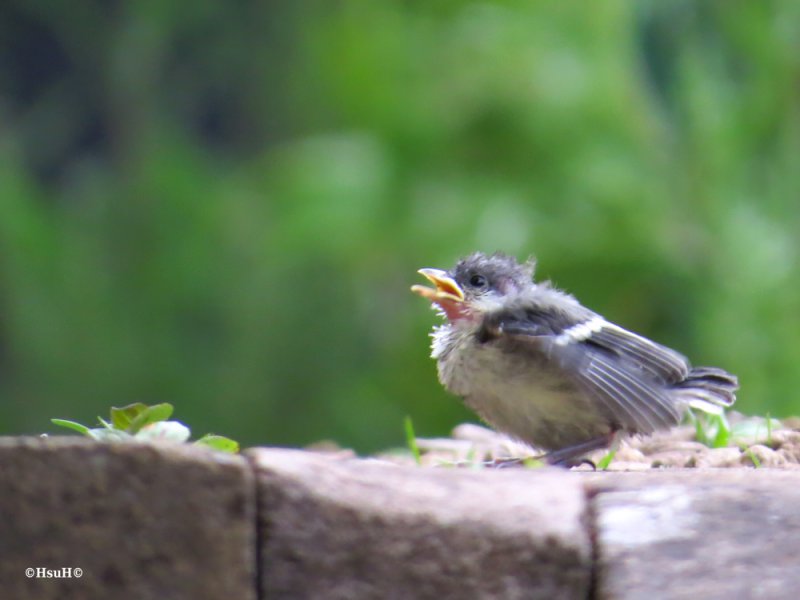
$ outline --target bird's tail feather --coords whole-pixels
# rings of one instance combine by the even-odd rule
[[[737,377],[721,369],[713,367],[694,367],[689,373],[685,380],[674,385],[673,389],[679,400],[687,405],[712,414],[721,414],[724,408],[733,405],[736,399],[735,393],[739,386]]]

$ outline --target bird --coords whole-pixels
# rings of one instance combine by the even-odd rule
[[[520,263],[512,256],[502,253],[487,254],[476,252],[459,260],[452,270],[425,268],[418,270],[433,286],[414,285],[410,290],[428,300],[445,321],[432,329],[431,357],[436,360],[439,380],[446,390],[462,398],[465,404],[494,429],[528,445],[545,451],[544,458],[549,464],[568,467],[588,462],[587,453],[615,446],[623,436],[663,431],[679,424],[689,407],[717,415],[736,401],[737,377],[718,367],[692,367],[684,355],[615,324],[580,304],[574,296],[558,289],[550,281],[534,282],[535,259]]]

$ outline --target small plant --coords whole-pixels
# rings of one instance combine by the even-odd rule
[[[408,415],[404,421],[404,426],[407,445],[417,465],[420,467],[422,463],[420,450],[418,446],[412,420]]]
[[[619,447],[615,444],[598,462],[596,466],[596,470],[600,471],[604,471],[608,469],[616,454]]]
[[[712,414],[701,412],[698,414],[690,410],[687,413],[689,419],[693,424],[695,428],[697,441],[711,448],[722,448],[728,446],[731,436],[731,428],[724,414],[725,413]]]
[[[141,403],[136,403],[121,408],[111,407],[109,422],[98,416],[100,427],[92,428],[73,421],[62,419],[50,419],[53,424],[72,430],[98,441],[107,442],[142,441],[168,441],[182,443],[188,441],[191,434],[190,429],[181,422],[168,420],[173,412],[173,405],[164,403],[151,406]],[[194,445],[206,446],[216,450],[236,454],[239,450],[238,443],[226,437],[208,434],[193,442]]]
[[[770,447],[774,446],[773,433],[774,428],[781,426],[781,422],[768,416],[739,418],[731,426],[724,414],[695,413],[689,410],[688,418],[695,428],[697,441],[712,448],[717,448],[758,444],[764,444]]]
[[[746,445],[741,445],[740,447],[743,453],[750,459],[753,464],[755,468],[760,468],[761,464],[759,460],[751,448]]]
[[[772,435],[773,427],[776,422],[779,427],[781,422],[777,421],[773,421],[769,412],[765,414],[767,434],[765,441],[769,447],[773,447],[773,439]]]
[[[765,417],[749,417],[733,425],[731,435],[733,442],[739,444],[743,443],[752,444],[763,444],[774,448],[773,429],[781,426],[781,421],[771,418],[768,413]]]

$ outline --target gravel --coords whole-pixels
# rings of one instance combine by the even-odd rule
[[[800,469],[800,422],[796,419],[787,419],[782,422],[772,418],[768,426],[767,418],[746,416],[732,411],[727,416],[731,432],[726,446],[714,448],[697,441],[695,425],[683,425],[647,436],[631,436],[622,440],[616,453],[607,470],[612,471],[638,471],[654,469],[687,468],[763,468]],[[543,453],[482,426],[466,423],[456,427],[449,438],[417,438],[422,466],[482,468],[488,466],[514,467],[537,465],[537,461],[531,459]],[[403,464],[414,463],[414,457],[404,449],[379,454],[377,460]],[[587,456],[595,465],[606,455],[607,451],[599,451]],[[582,465],[574,469],[591,470],[591,465]]]

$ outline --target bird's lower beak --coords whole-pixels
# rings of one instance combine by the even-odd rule
[[[431,301],[439,304],[446,303],[460,303],[464,301],[464,294],[457,282],[444,271],[438,269],[424,268],[417,271],[435,285],[435,289],[426,286],[418,285],[412,285],[411,291]]]

